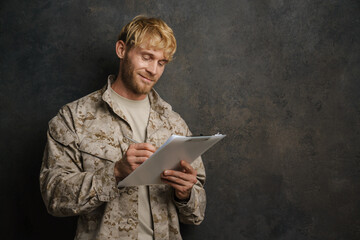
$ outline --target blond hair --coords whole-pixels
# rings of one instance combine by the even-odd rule
[[[164,49],[164,54],[168,61],[171,61],[176,50],[176,46],[177,46],[173,31],[164,21],[158,18],[146,17],[147,16],[138,15],[122,29],[119,35],[118,40],[122,40],[126,45],[130,47],[137,46],[141,45],[147,41],[148,47],[153,47],[157,49]]]

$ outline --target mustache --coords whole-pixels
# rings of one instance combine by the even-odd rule
[[[139,75],[152,81],[155,81],[155,78],[152,76],[148,74],[140,73],[139,74]]]

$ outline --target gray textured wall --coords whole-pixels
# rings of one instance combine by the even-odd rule
[[[48,239],[49,234],[53,234],[52,239],[72,239],[75,229],[75,218],[54,218],[47,214],[39,193],[38,178],[48,121],[53,117],[61,106],[103,86],[109,73],[116,73],[118,64],[113,45],[122,26],[139,13],[162,17],[174,30],[179,43],[175,61],[168,66],[161,81],[156,88],[186,120],[194,133],[212,134],[219,131],[229,136],[204,155],[204,160],[208,176],[206,187],[208,198],[206,219],[199,227],[181,226],[185,239],[360,239],[360,56],[360,2],[355,0],[303,1],[271,0],[191,1],[85,1],[6,0],[0,2],[0,185],[1,239]]]

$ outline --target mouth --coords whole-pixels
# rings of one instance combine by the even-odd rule
[[[144,76],[140,74],[139,75],[143,81],[147,83],[151,83],[155,81],[154,80],[150,78]]]

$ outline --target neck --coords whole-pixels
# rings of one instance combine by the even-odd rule
[[[121,96],[128,99],[133,100],[142,100],[146,98],[147,94],[139,94],[135,93],[126,87],[121,78],[120,73],[119,73],[116,79],[112,85],[111,86],[113,90]]]

